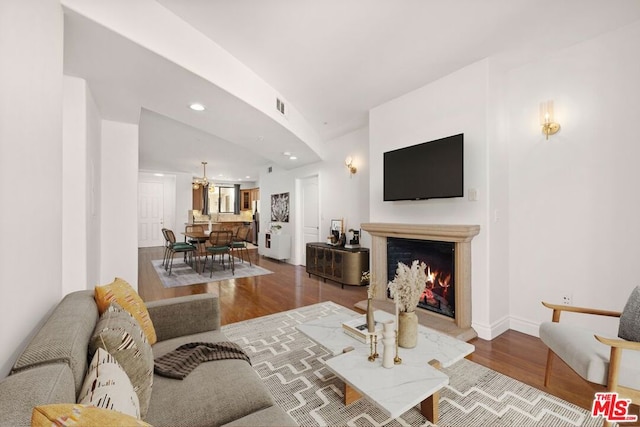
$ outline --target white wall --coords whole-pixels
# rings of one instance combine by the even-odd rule
[[[184,224],[188,222],[188,211],[192,209],[192,178],[191,174],[176,174],[176,181],[175,210],[175,216],[176,230],[178,227],[182,228]]]
[[[325,160],[311,165],[287,171],[273,167],[273,173],[267,173],[266,168],[260,174],[260,232],[262,236],[270,227],[270,202],[272,194],[290,192],[290,223],[282,223],[283,227],[282,232],[292,236],[292,251],[294,255],[288,262],[297,265],[302,263],[302,245],[296,234],[295,226],[299,213],[296,207],[295,180],[317,175],[319,183],[320,223],[320,240],[324,241],[329,232],[331,219],[344,218],[347,228],[359,228],[360,224],[369,220],[368,206],[369,202],[368,130],[364,128],[327,142]],[[348,156],[352,156],[359,170],[351,178],[343,160]],[[362,245],[367,246],[369,241],[364,240]],[[261,237],[260,243],[265,242]]]
[[[89,87],[87,85],[86,98],[86,109],[87,127],[86,150],[87,177],[86,196],[85,200],[87,217],[87,245],[89,249],[87,255],[87,270],[86,285],[87,289],[91,289],[100,283],[101,251],[101,174],[102,168],[101,147],[102,119]]]
[[[98,179],[100,167],[100,133],[101,121],[100,116],[86,81],[77,77],[63,76],[63,155],[62,240],[62,295],[78,290],[91,289],[99,283],[100,251],[99,203],[100,185]]]
[[[137,229],[137,194],[138,172],[138,126],[134,125],[104,120],[102,124],[102,148],[101,153],[102,161],[101,180],[102,184],[101,195],[101,262],[100,283],[104,284],[112,281],[116,276],[124,279],[137,289],[138,278]]]
[[[636,164],[640,154],[636,121],[640,111],[640,21],[629,26],[510,69],[503,66],[504,62],[490,58],[467,67],[440,80],[373,109],[370,114],[371,164],[370,214],[372,222],[481,224],[481,232],[472,243],[473,260],[472,275],[473,325],[481,337],[491,339],[509,327],[536,336],[540,322],[550,319],[551,313],[539,303],[543,300],[559,303],[563,294],[571,295],[574,305],[620,310],[639,276],[640,200],[635,196],[633,185],[640,181],[640,169]],[[466,199],[382,203],[382,152],[453,134],[465,133],[465,189],[479,189],[480,201],[472,203]],[[555,100],[556,117],[563,129],[545,142],[539,123],[539,103],[548,99]],[[615,336],[617,321],[566,314],[563,318]]]
[[[64,296],[73,291],[86,288],[87,272],[87,215],[86,208],[87,166],[86,159],[87,155],[86,142],[87,129],[86,108],[86,84],[84,80],[73,77],[64,76],[63,83],[63,136],[62,165],[64,172],[62,180],[62,292]]]
[[[0,248],[0,322],[3,326],[0,335],[0,377],[5,377],[18,354],[48,313],[60,299],[61,289],[62,154],[62,81],[63,25],[62,12],[58,0],[35,0],[27,2],[0,1],[0,55],[2,62],[0,69],[0,231],[4,244]]]
[[[424,87],[370,110],[370,222],[388,222],[424,224],[480,224],[481,230],[472,242],[472,312],[473,326],[482,338],[491,338],[493,334],[489,306],[490,285],[488,281],[488,255],[487,214],[489,203],[488,174],[488,86],[489,60],[483,60],[458,71]],[[467,197],[418,201],[383,202],[383,152],[464,132],[464,184],[465,196],[470,188],[477,189],[479,196],[479,201],[469,201]]]
[[[540,305],[541,299],[559,303],[562,294],[571,294],[575,305],[621,310],[630,291],[639,283],[640,271],[640,202],[635,187],[640,181],[638,130],[640,111],[640,21],[635,24],[553,54],[508,73],[510,185],[509,189],[510,233],[510,272],[512,328],[536,335],[539,322],[550,319],[551,313]],[[538,122],[539,102],[554,99],[557,120],[561,126],[560,132],[545,141]],[[614,320],[562,315],[570,321],[579,321],[605,332],[615,333]]]

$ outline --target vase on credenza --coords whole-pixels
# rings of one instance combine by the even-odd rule
[[[398,346],[405,348],[414,348],[417,344],[417,333],[418,319],[415,311],[409,312],[400,312],[398,315]]]
[[[371,333],[375,332],[375,328],[374,311],[372,300],[372,298],[368,298],[367,301],[366,321],[367,325],[368,332]]]

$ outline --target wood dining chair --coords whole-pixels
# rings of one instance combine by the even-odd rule
[[[210,277],[212,277],[215,256],[219,254],[223,270],[225,269],[224,259],[224,255],[227,255],[233,276],[235,273],[234,257],[232,255],[232,250],[233,236],[231,231],[211,231],[209,238],[209,246],[206,247],[205,263],[203,269],[203,273],[206,268],[206,264],[209,253],[212,259]]]
[[[183,253],[191,258],[192,264],[194,261],[193,253],[198,249],[196,247],[188,243],[180,242],[176,242],[175,235],[173,231],[169,229],[165,229],[166,236],[168,241],[168,256],[170,259],[165,266],[166,271],[168,267],[169,274],[171,276],[174,257],[176,253]],[[198,269],[198,262],[197,257],[195,261],[196,265],[196,272]]]
[[[247,240],[249,237],[250,230],[251,230],[249,226],[243,225],[238,228],[236,234],[233,238],[232,247],[233,252],[238,252],[240,256],[241,261],[244,262],[244,255],[246,252],[247,259],[250,265],[252,265],[249,252],[247,246]]]

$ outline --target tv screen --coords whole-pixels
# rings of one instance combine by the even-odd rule
[[[413,200],[440,198],[463,197],[463,133],[448,137],[403,148],[384,153],[384,201]]]

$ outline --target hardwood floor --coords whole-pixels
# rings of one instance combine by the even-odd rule
[[[339,284],[314,277],[309,278],[303,266],[294,266],[260,257],[252,250],[252,260],[257,264],[274,272],[274,274],[173,288],[164,288],[149,261],[162,258],[162,248],[141,248],[139,252],[139,292],[144,301],[149,301],[191,294],[208,293],[217,293],[220,298],[222,325],[331,300],[351,309],[356,302],[366,299],[366,288],[346,286],[342,290]],[[591,408],[594,392],[605,389],[584,381],[559,359],[555,358],[550,388],[544,388],[543,382],[547,353],[547,347],[537,338],[514,331],[508,331],[491,341],[476,339],[470,342],[477,348],[468,359],[587,409]]]

